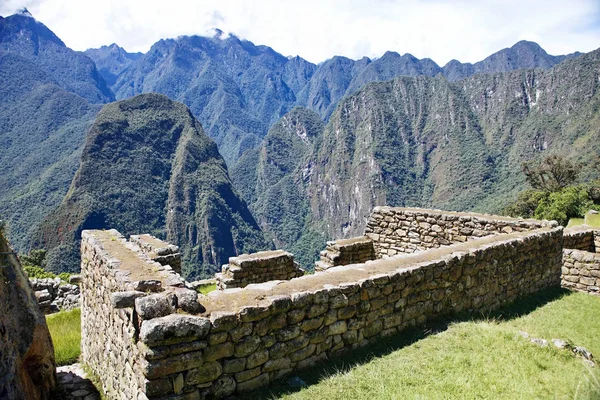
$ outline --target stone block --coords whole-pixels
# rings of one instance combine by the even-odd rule
[[[210,323],[208,319],[200,317],[196,317],[178,314],[173,314],[163,317],[143,321],[140,332],[140,340],[150,347],[163,344],[168,344],[189,341],[195,341],[206,337],[210,329]]]

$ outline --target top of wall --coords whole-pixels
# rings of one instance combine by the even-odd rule
[[[162,291],[170,287],[183,287],[185,282],[170,266],[161,264],[152,260],[137,244],[127,241],[117,230],[83,230],[82,239],[87,240],[103,250],[106,256],[112,258],[109,267],[115,271],[120,290],[158,291]]]
[[[354,284],[365,279],[373,279],[379,276],[387,276],[395,272],[411,271],[427,265],[439,263],[460,254],[464,255],[481,251],[491,247],[502,246],[512,242],[533,239],[551,232],[562,231],[563,227],[545,228],[530,231],[484,237],[469,242],[441,247],[424,252],[409,254],[402,254],[387,258],[369,261],[363,264],[356,264],[334,267],[314,275],[307,275],[287,281],[272,281],[260,284],[249,285],[242,289],[230,289],[222,291],[215,291],[200,300],[206,310],[204,316],[218,311],[235,312],[244,307],[261,307],[270,305],[274,297],[283,296],[291,296],[293,301],[295,295]]]
[[[378,213],[393,212],[398,213],[419,215],[426,216],[444,216],[448,218],[464,218],[473,219],[477,222],[483,222],[490,221],[504,222],[513,224],[518,223],[520,226],[537,228],[546,227],[555,227],[559,224],[555,221],[516,218],[489,214],[466,212],[447,211],[435,209],[430,209],[411,207],[400,207],[378,206],[373,209],[373,214]]]

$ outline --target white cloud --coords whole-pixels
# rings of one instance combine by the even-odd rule
[[[172,38],[182,35],[203,34],[216,27],[254,42],[270,46],[284,55],[299,55],[313,62],[320,62],[335,55],[342,55],[356,59],[363,56],[378,57],[388,50],[431,58],[441,66],[454,57],[464,62],[475,62],[502,48],[511,46],[520,39],[535,40],[551,54],[563,54],[575,51],[591,51],[600,45],[600,3],[596,0],[528,0],[445,1],[439,0],[263,0],[259,1],[239,0],[204,1],[182,0],[103,0],[1,0],[0,14],[6,16],[25,5],[36,18],[48,26],[71,48],[81,50],[115,42],[131,51],[147,51],[152,44],[162,38]]]

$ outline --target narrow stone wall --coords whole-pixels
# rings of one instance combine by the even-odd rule
[[[49,314],[61,311],[67,311],[80,306],[80,288],[76,285],[63,282],[58,278],[30,278],[29,281],[41,310],[45,314]]]
[[[173,245],[148,234],[143,234],[141,235],[133,235],[129,238],[132,242],[137,244],[142,251],[148,255],[150,259],[159,263],[162,265],[169,265],[176,273],[181,274],[181,254],[178,246]]]
[[[335,266],[341,266],[356,263],[364,263],[367,261],[376,259],[373,242],[368,236],[363,236],[354,238],[337,240],[328,242],[325,250],[320,252],[320,260],[315,263],[315,271],[319,272]]]
[[[441,316],[462,311],[487,311],[549,286],[559,286],[562,261],[562,227],[484,238],[425,252],[331,268],[321,273],[289,280],[250,285],[246,288],[217,291],[189,303],[173,289],[162,285],[163,291],[155,294],[124,292],[134,290],[145,274],[157,275],[122,249],[127,243],[113,232],[114,241],[102,231],[84,231],[82,245],[84,257],[83,310],[84,359],[109,388],[108,398],[161,399],[198,399],[206,396],[219,398],[252,390],[293,372],[344,352]],[[201,310],[192,311],[192,302]]]
[[[365,234],[373,240],[377,257],[390,256],[401,253],[410,253],[468,241],[494,234],[530,231],[544,227],[554,227],[558,225],[555,221],[522,220],[492,215],[452,212],[414,208],[376,207],[368,220]]]
[[[597,245],[595,242],[595,238],[600,234],[600,230],[595,231],[590,228],[574,228],[570,229],[565,229],[564,234],[564,238],[563,247],[566,249],[575,249],[590,252],[596,252]]]
[[[572,249],[564,249],[563,254],[562,283],[563,287],[592,294],[600,295],[600,254],[584,251]]]
[[[239,256],[229,258],[229,264],[223,265],[221,273],[215,274],[217,288],[221,290],[232,288],[242,288],[253,283],[259,283],[276,280],[289,280],[304,275],[304,270],[295,262],[291,253],[281,250],[274,251],[266,251],[249,254],[243,254]]]
[[[184,281],[170,267],[151,260],[138,246],[125,240],[117,231],[83,231],[81,248],[82,260],[81,270],[82,278],[81,286],[82,298],[82,359],[102,381],[103,387],[109,399],[143,399],[137,395],[145,391],[146,380],[143,359],[137,345],[139,334],[140,316],[148,316],[147,303],[155,306],[152,316],[175,312],[188,302],[194,301],[198,298],[195,292],[184,288]],[[198,307],[183,307],[183,311],[191,309],[199,311]],[[142,307],[142,313],[134,308],[139,305]]]

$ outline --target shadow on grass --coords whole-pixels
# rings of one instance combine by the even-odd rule
[[[377,339],[377,342],[355,350],[350,350],[334,359],[322,362],[313,367],[293,372],[292,376],[298,376],[309,386],[317,383],[339,373],[345,373],[359,365],[366,364],[372,360],[408,346],[430,335],[445,331],[453,323],[471,321],[475,322],[485,320],[507,321],[527,314],[548,303],[559,299],[571,293],[567,290],[554,286],[518,300],[497,310],[482,314],[462,313],[439,319],[429,322],[424,325],[406,330],[392,337]],[[302,388],[291,388],[287,383],[287,378],[283,378],[266,387],[245,395],[243,399],[274,399],[300,390]]]

